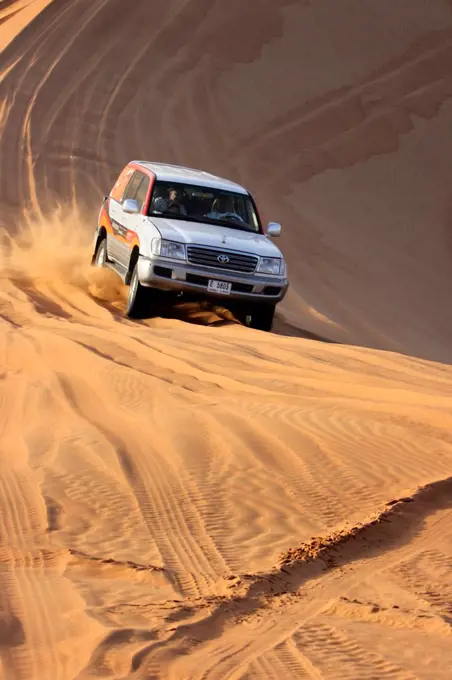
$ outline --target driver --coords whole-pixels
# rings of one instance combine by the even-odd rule
[[[156,199],[154,205],[154,210],[161,212],[175,212],[176,214],[180,214],[187,215],[186,209],[180,202],[180,191],[174,187],[170,187],[168,190],[168,198],[166,199],[161,197]]]
[[[207,215],[208,218],[219,219],[226,217],[232,218],[241,221],[243,221],[242,217],[235,212],[234,203],[231,196],[220,196],[215,198],[212,204],[211,211]]]

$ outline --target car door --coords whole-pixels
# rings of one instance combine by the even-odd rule
[[[137,214],[130,214],[124,213],[124,223],[127,229],[127,234],[126,236],[129,249],[128,256],[130,259],[131,247],[136,240],[135,236],[138,236],[138,241],[141,229],[148,218],[143,213],[143,207],[147,201],[151,178],[143,173],[139,173],[141,176],[141,181],[137,187],[135,194],[133,197],[138,203],[140,212]],[[130,261],[127,260],[127,267]]]
[[[130,215],[123,211],[122,205],[126,199],[135,199],[139,188],[142,182],[145,177],[143,173],[135,171],[131,177],[122,196],[119,200],[110,196],[110,205],[109,214],[112,226],[113,233],[109,238],[107,235],[107,250],[109,258],[127,268],[130,258],[130,246],[127,238],[128,222],[130,217],[139,217]]]

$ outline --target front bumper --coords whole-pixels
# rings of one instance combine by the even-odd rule
[[[285,297],[289,284],[286,278],[256,274],[244,274],[237,272],[219,270],[212,268],[202,267],[185,262],[171,261],[165,258],[147,258],[140,256],[138,263],[138,276],[142,285],[148,287],[154,287],[162,290],[178,292],[184,292],[206,296],[221,297],[229,299],[260,301],[274,304],[279,302]],[[209,279],[231,283],[231,292],[226,295],[210,292],[207,288]]]

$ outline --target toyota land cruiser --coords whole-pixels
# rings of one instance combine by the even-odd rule
[[[179,166],[134,160],[125,167],[101,207],[94,237],[93,265],[113,269],[129,287],[126,315],[134,319],[153,316],[153,301],[161,290],[192,297],[221,299],[226,308],[229,300],[239,310],[238,314],[243,323],[264,331],[271,331],[276,304],[283,299],[288,288],[286,264],[281,252],[271,239],[280,235],[281,226],[270,222],[264,231],[254,199],[244,187],[206,172]]]

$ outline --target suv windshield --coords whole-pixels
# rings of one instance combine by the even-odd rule
[[[166,217],[224,226],[236,229],[261,233],[258,216],[252,200],[249,195],[214,188],[175,182],[168,182],[156,180],[153,191],[148,214],[155,217]]]

